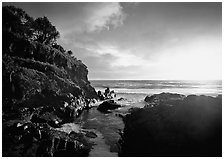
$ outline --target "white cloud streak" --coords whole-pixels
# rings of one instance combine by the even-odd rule
[[[84,12],[85,12],[87,16],[84,21],[85,25],[85,30],[88,32],[101,31],[105,29],[109,30],[111,26],[112,27],[116,28],[122,25],[125,18],[126,18],[126,14],[123,11],[123,9],[120,3],[114,2],[111,3],[92,3],[88,5],[88,3],[84,8]]]
[[[95,42],[85,43],[84,41],[81,43],[77,43],[76,42],[75,47],[80,49],[85,50],[86,57],[87,56],[102,58],[107,58],[108,56],[113,57],[107,65],[108,65],[113,69],[128,67],[133,66],[140,66],[144,63],[147,63],[146,59],[145,61],[141,56],[135,54],[131,48],[130,49],[126,49],[118,47],[117,45],[113,45],[108,43],[100,42]],[[88,51],[88,56],[87,54]]]

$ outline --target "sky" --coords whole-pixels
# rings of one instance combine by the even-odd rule
[[[47,16],[60,33],[60,37],[57,42],[67,50],[72,50],[75,57],[83,61],[89,70],[88,79],[117,79],[148,80],[210,80],[222,78],[222,8],[221,3],[203,3],[189,2],[185,3],[163,2],[158,3],[154,2],[128,3],[110,2],[101,3],[91,2],[87,3],[82,2],[64,3],[60,2],[48,3],[3,3],[3,5],[13,5],[21,8],[34,18]]]

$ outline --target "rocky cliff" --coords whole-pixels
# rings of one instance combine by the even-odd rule
[[[87,66],[66,51],[59,45],[55,42],[46,44],[35,39],[37,32],[33,24],[35,21],[21,9],[11,6],[3,7],[3,28],[2,73],[2,93],[3,135],[3,156],[60,156],[58,147],[62,141],[63,153],[68,152],[74,156],[87,155],[83,151],[87,152],[85,144],[77,139],[77,143],[68,135],[54,129],[59,127],[64,123],[73,121],[79,115],[83,109],[90,107],[91,99],[98,97],[95,90],[90,84],[87,77],[88,73]],[[15,147],[22,144],[22,151],[13,150]],[[72,138],[78,138],[76,133]],[[18,134],[12,132],[17,130]],[[54,29],[50,24],[49,28]],[[70,144],[69,148],[66,147]],[[47,30],[45,27],[43,30]],[[57,146],[53,144],[59,144]]]

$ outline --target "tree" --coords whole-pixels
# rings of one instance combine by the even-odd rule
[[[28,15],[25,11],[19,8],[17,8],[13,6],[4,6],[2,9],[2,20],[3,32],[11,32],[26,38],[30,38],[33,34],[33,30],[31,27],[33,23],[33,18]]]
[[[66,52],[70,55],[71,55],[74,53],[70,50]]]
[[[34,40],[40,42],[40,43],[48,45],[49,44],[51,45],[55,43],[57,38],[59,38],[59,33],[56,29],[51,23],[48,19],[48,18],[44,16],[43,18],[41,17],[37,18],[34,22],[33,26],[34,30]]]
[[[23,10],[19,8],[17,8],[13,6],[4,6],[2,9],[2,50],[3,54],[10,54],[16,50],[16,54],[23,55],[26,51],[27,50],[23,48],[28,48],[28,40],[32,40],[33,32],[33,28],[31,27],[34,21],[32,17],[31,17]]]
[[[62,46],[56,43],[55,43],[51,46],[54,48],[62,52],[63,53],[67,52],[66,51]]]

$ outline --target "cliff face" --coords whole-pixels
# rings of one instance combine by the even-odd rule
[[[40,91],[44,89],[48,86],[48,89],[55,91],[60,94],[63,93],[71,93],[76,96],[81,94],[88,98],[95,98],[97,97],[96,93],[94,89],[90,84],[87,77],[88,71],[86,66],[80,61],[66,53],[56,49],[51,46],[41,44],[37,42],[33,42],[23,38],[20,38],[14,35],[14,38],[8,40],[3,51],[3,66],[4,70],[3,75],[3,86],[7,86],[11,78],[11,84],[16,80],[20,80],[21,84],[18,89],[25,90],[19,94],[23,97],[27,95],[26,93],[34,89],[33,86],[24,88],[25,87],[22,83],[26,82],[19,77],[16,76],[21,76],[26,75],[27,85],[38,85],[38,90]],[[42,80],[40,83],[40,77],[46,76]],[[8,37],[13,35],[13,33],[8,33]],[[49,81],[51,81],[51,85],[49,85]],[[29,83],[28,81],[32,82],[34,83]],[[39,81],[39,84],[36,82]],[[81,89],[78,91],[76,90]]]
[[[25,12],[20,9],[13,7],[3,7],[3,34],[2,67],[2,89],[3,105],[2,109],[3,117],[3,134],[4,138],[3,145],[3,156],[35,156],[42,155],[51,156],[60,155],[60,151],[56,148],[52,149],[52,143],[56,141],[72,145],[71,148],[64,146],[63,153],[67,153],[73,156],[77,155],[84,156],[88,155],[88,150],[91,148],[86,144],[84,137],[77,137],[81,135],[75,134],[76,142],[65,133],[64,134],[54,129],[59,127],[64,123],[71,122],[80,114],[82,110],[90,106],[91,99],[97,98],[96,90],[90,84],[87,77],[88,73],[87,67],[79,60],[64,50],[61,46],[56,43],[52,44],[48,44],[42,43],[35,39],[35,28],[25,23],[32,23],[33,21]],[[25,151],[21,153],[13,150],[15,146],[22,147]],[[34,139],[39,141],[34,144]],[[15,135],[13,131],[19,132]],[[34,151],[31,153],[27,151]],[[28,35],[31,31],[32,33]]]

